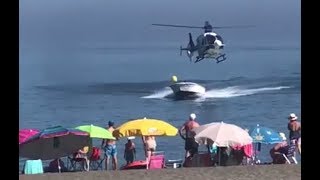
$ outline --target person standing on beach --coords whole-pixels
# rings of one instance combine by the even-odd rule
[[[115,170],[117,169],[117,153],[116,142],[115,140],[107,139],[103,139],[102,142],[101,146],[104,147],[106,157],[107,157],[105,161],[105,167],[107,171],[109,168],[109,161],[111,156],[112,158],[112,169]],[[114,122],[110,121],[109,120],[107,130],[111,133],[113,133],[114,129]]]
[[[299,154],[301,154],[301,126],[300,122],[297,121],[298,117],[293,113],[291,113],[288,118],[289,120],[288,124],[289,136],[290,141],[294,139],[297,146]]]
[[[124,157],[127,163],[127,165],[133,162],[136,156],[135,144],[132,141],[133,138],[134,140],[134,137],[128,137],[128,141],[125,145]]]
[[[196,121],[196,114],[192,113],[191,113],[189,117],[189,120],[185,122],[181,128],[179,130],[179,134],[181,137],[181,138],[185,140],[185,158],[187,158],[198,152],[198,143],[195,141],[194,136],[194,132],[191,131],[192,129],[200,126]],[[183,131],[185,131],[185,137],[181,134],[183,134]]]
[[[156,151],[157,144],[156,141],[155,136],[142,136],[142,139],[144,144],[146,159],[148,163],[150,160],[150,156],[151,158],[152,153]]]

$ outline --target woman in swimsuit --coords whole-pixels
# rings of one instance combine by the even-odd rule
[[[149,161],[150,157],[152,155],[152,151],[153,153],[156,149],[156,145],[157,147],[156,141],[154,136],[143,136],[143,140],[145,148],[146,156],[147,161]]]

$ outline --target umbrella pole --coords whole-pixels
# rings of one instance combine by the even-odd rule
[[[148,156],[145,145],[144,136],[141,136],[143,145],[144,152],[145,152],[146,161],[147,165],[146,163],[146,169],[148,169],[148,167],[149,161]]]
[[[257,156],[257,144],[259,143],[255,143],[254,149],[255,147],[254,152],[254,160],[253,164],[257,164],[254,162],[256,162]]]
[[[143,150],[144,148],[145,157],[147,154],[145,146],[144,137],[144,136],[141,136],[143,145]]]
[[[221,162],[221,147],[219,147],[218,159],[218,163],[219,167],[221,164],[220,160]]]
[[[60,174],[61,172],[60,159],[59,160],[58,158],[58,168]]]

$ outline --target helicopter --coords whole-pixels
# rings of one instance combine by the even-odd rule
[[[204,33],[199,35],[196,40],[196,45],[194,42],[192,38],[192,34],[191,33],[187,34],[189,35],[189,40],[188,44],[186,48],[181,47],[180,45],[180,55],[182,55],[182,51],[186,51],[191,63],[193,60],[193,56],[195,51],[198,54],[194,62],[195,63],[199,62],[204,59],[212,59],[216,60],[216,64],[226,60],[226,55],[223,51],[225,45],[221,36],[215,32],[214,33],[213,28],[218,29],[226,28],[230,28],[237,27],[235,26],[214,27],[208,22],[210,21],[205,21],[205,25],[203,27],[197,26],[172,25],[168,24],[153,24],[151,25],[158,26],[176,27],[189,28],[195,28],[204,29]],[[247,27],[249,26],[236,26],[238,27]]]

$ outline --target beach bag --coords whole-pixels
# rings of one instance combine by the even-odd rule
[[[100,153],[101,153],[99,148],[95,147],[93,147],[92,150],[91,160],[96,160],[100,159]]]

